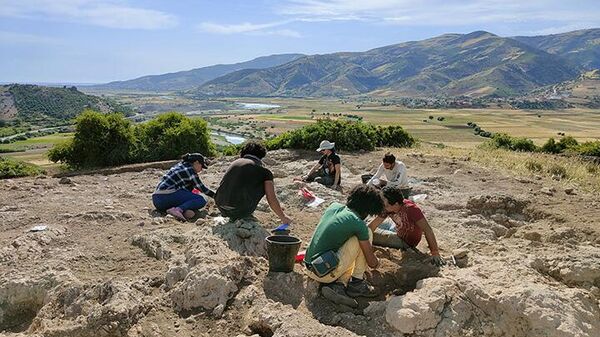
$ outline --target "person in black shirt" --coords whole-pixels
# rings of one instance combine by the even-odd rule
[[[261,144],[254,142],[248,142],[243,147],[240,154],[240,158],[236,159],[228,168],[220,183],[215,196],[215,202],[222,215],[233,220],[241,219],[251,217],[262,197],[266,195],[269,206],[279,218],[282,224],[290,224],[292,220],[283,211],[277,198],[274,187],[272,172],[263,166],[262,160],[266,155],[266,149]]]
[[[314,181],[326,186],[330,186],[334,189],[339,189],[341,182],[341,159],[335,152],[335,143],[323,140],[316,152],[321,152],[323,155],[318,162],[303,179],[303,181],[308,182]]]

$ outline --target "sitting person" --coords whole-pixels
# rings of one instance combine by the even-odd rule
[[[382,189],[383,198],[386,212],[378,216],[369,223],[369,227],[373,232],[373,244],[379,246],[402,249],[403,250],[416,247],[419,243],[424,232],[432,257],[432,263],[437,266],[443,266],[445,262],[439,253],[437,242],[432,229],[428,223],[419,207],[414,203],[404,197],[400,188],[393,186],[387,186]],[[383,222],[389,217],[391,221]]]
[[[387,185],[392,185],[397,186],[402,189],[404,197],[407,198],[410,190],[408,183],[407,170],[404,163],[396,159],[394,155],[388,152],[384,156],[381,164],[375,174],[371,176],[366,184],[381,188]],[[384,175],[386,179],[382,179]],[[369,175],[365,175],[367,178]]]
[[[220,211],[223,216],[228,217],[233,221],[239,219],[251,217],[262,197],[266,195],[269,206],[279,218],[282,224],[288,224],[292,221],[284,212],[280,205],[275,192],[272,172],[263,166],[262,160],[266,155],[266,150],[264,146],[255,142],[248,142],[243,146],[239,158],[232,162],[225,173],[216,192],[215,202]]]
[[[322,153],[322,156],[318,162],[309,172],[309,173],[301,179],[306,182],[310,182],[314,181],[326,186],[330,186],[335,189],[339,189],[341,182],[341,159],[335,152],[335,143],[324,140],[320,144],[319,148],[315,151]]]
[[[379,262],[373,251],[371,244],[372,234],[364,221],[367,216],[378,214],[383,211],[383,202],[380,192],[371,186],[363,185],[357,185],[350,191],[346,205],[334,202],[324,212],[313,234],[305,255],[305,264],[308,270],[308,276],[317,281],[324,284],[321,289],[323,296],[335,303],[351,306],[357,306],[356,301],[350,297],[364,296],[371,297],[376,295],[374,288],[363,278],[367,265],[372,268],[376,268]],[[318,256],[327,251],[334,251],[339,260],[336,268],[320,278],[315,272],[312,264]]]
[[[198,189],[208,197],[214,197],[215,193],[204,185],[201,181],[198,175],[203,169],[208,167],[205,159],[203,155],[199,153],[188,153],[182,157],[182,161],[174,166],[164,174],[152,195],[152,200],[155,207],[160,211],[165,211],[180,220],[185,221],[195,216],[194,210],[200,209],[206,205],[207,201],[206,197],[192,192],[194,188]]]

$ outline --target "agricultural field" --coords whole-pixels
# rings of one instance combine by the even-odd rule
[[[486,139],[473,134],[473,130],[467,126],[468,121],[475,123],[483,129],[494,133],[505,132],[514,136],[531,138],[536,144],[541,145],[550,137],[558,137],[559,131],[583,141],[600,139],[600,110],[569,109],[557,111],[537,110],[479,109],[409,109],[393,106],[384,106],[360,102],[342,102],[338,100],[294,100],[272,99],[268,103],[281,105],[280,112],[273,114],[263,114],[245,115],[236,117],[243,120],[255,120],[267,125],[266,129],[275,134],[303,126],[319,118],[349,118],[345,115],[354,115],[362,117],[364,121],[379,125],[399,124],[422,141],[441,143],[451,146],[464,147],[475,147]],[[441,122],[437,117],[444,117]]]
[[[441,144],[448,146],[462,148],[473,148],[488,139],[474,134],[473,129],[467,126],[468,122],[476,123],[481,128],[492,133],[505,132],[513,136],[530,138],[538,145],[542,145],[549,137],[559,138],[558,132],[572,136],[581,141],[600,140],[600,110],[584,109],[570,109],[553,111],[543,110],[481,109],[409,109],[392,105],[384,106],[379,102],[361,100],[264,98],[231,98],[215,100],[203,100],[198,103],[186,98],[180,99],[165,95],[136,95],[128,94],[112,96],[120,102],[135,105],[155,105],[157,110],[144,113],[150,117],[177,106],[181,109],[172,109],[188,114],[193,110],[192,117],[206,119],[211,129],[220,132],[224,132],[247,139],[251,138],[264,139],[309,124],[321,118],[343,119],[360,117],[364,121],[383,126],[399,124],[422,142]],[[0,150],[22,151],[1,154],[44,166],[54,165],[46,159],[46,151],[57,143],[69,138],[73,134],[55,134],[7,144],[0,144]],[[276,107],[264,109],[244,109],[239,106],[244,103],[249,104],[267,104]],[[220,146],[224,146],[228,143],[223,134],[213,134],[212,139]]]
[[[23,161],[46,167],[53,167],[58,165],[47,160],[46,152],[54,145],[63,142],[73,137],[73,133],[57,133],[45,136],[30,138],[26,140],[18,141],[8,144],[0,144],[0,152],[6,152],[0,155],[10,157]],[[15,152],[7,152],[5,151],[17,151]]]

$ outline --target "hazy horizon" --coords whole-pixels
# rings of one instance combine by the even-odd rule
[[[319,54],[347,51],[360,51],[412,40],[420,40],[448,33],[467,33],[478,30],[484,30],[501,36],[544,35],[600,26],[600,9],[595,1],[581,1],[575,6],[558,1],[531,1],[527,4],[511,0],[444,1],[434,0],[420,1],[376,0],[365,3],[348,0],[289,0],[285,1],[263,0],[248,3],[241,1],[214,3],[185,0],[174,3],[166,1],[112,0],[32,0],[12,1],[0,0],[0,45],[4,52],[0,56],[0,83],[48,83],[57,85],[94,84],[186,70],[218,64],[236,63],[267,55],[288,53]]]

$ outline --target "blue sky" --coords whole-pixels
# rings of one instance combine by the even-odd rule
[[[232,0],[211,1],[197,0],[149,1],[127,0],[0,0],[0,82],[63,82],[98,83],[189,69],[221,63],[241,62],[260,56],[282,53],[320,54],[341,51],[360,51],[406,41],[423,39],[446,33],[465,33],[477,30],[485,30],[502,36],[551,34],[586,28],[600,27],[600,6],[597,0],[582,1],[494,0],[427,0],[417,1],[395,0],[277,0],[236,1]]]

